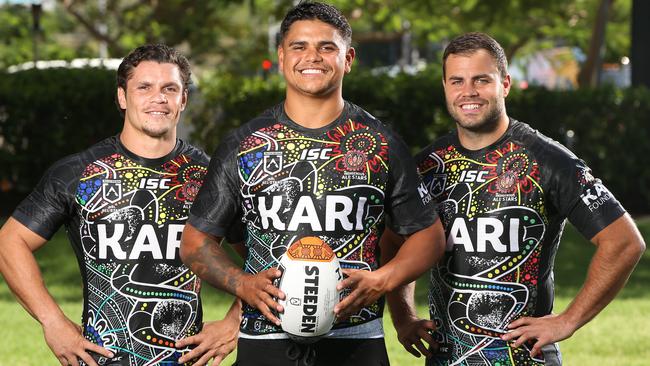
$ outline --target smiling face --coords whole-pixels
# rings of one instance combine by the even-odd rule
[[[142,61],[133,70],[126,84],[126,90],[118,87],[118,101],[121,108],[125,110],[125,124],[124,129],[155,138],[175,136],[175,129],[187,101],[187,90],[184,90],[180,71],[177,65],[170,63],[160,63],[153,61]]]
[[[342,81],[344,74],[350,72],[352,62],[354,58],[354,49],[348,46],[344,39],[335,27],[318,20],[301,20],[293,23],[284,37],[282,43],[278,49],[278,58],[280,69],[285,78],[287,86],[287,98],[299,95],[321,98],[341,95]]]
[[[501,77],[495,60],[486,50],[480,49],[468,54],[450,54],[445,63],[445,77],[443,83],[448,111],[455,120],[459,128],[473,133],[489,133],[498,129],[504,124],[507,126],[508,120],[505,110],[505,98],[508,94],[510,89],[510,76]]]

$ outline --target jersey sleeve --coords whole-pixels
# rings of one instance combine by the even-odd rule
[[[241,242],[244,238],[244,228],[241,221],[242,213],[236,157],[238,144],[233,137],[225,139],[218,147],[211,159],[204,182],[192,206],[188,222],[201,231],[219,237],[224,237],[231,243]]]
[[[604,185],[600,179],[594,178],[590,168],[581,160],[571,154],[556,160],[553,164],[555,171],[550,173],[553,178],[553,186],[550,199],[561,215],[565,216],[586,238],[590,239],[607,226],[625,213],[624,209],[615,197]]]
[[[387,223],[394,232],[401,235],[409,235],[425,228],[434,223],[437,217],[437,213],[431,197],[417,172],[415,163],[404,142],[397,136],[389,135],[389,180],[386,206],[388,217]]]
[[[78,174],[75,170],[76,165],[67,158],[54,164],[48,169],[32,192],[20,203],[12,214],[12,217],[38,235],[49,240],[58,230],[73,214],[75,186],[78,182]]]

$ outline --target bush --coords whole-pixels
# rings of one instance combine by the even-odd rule
[[[6,214],[34,187],[45,170],[55,161],[62,157],[82,150],[106,137],[118,133],[122,124],[122,119],[114,103],[115,87],[115,71],[100,69],[62,69],[31,70],[8,74],[0,74],[0,164],[0,185],[1,213]]]

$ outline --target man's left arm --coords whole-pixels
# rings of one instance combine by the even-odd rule
[[[343,273],[348,276],[338,284],[338,289],[351,288],[352,292],[337,304],[334,310],[339,318],[345,318],[364,306],[371,304],[386,292],[392,291],[399,286],[413,281],[435,264],[444,252],[445,234],[440,220],[436,219],[434,224],[411,235],[402,245],[393,259],[377,270],[372,272],[363,270],[344,269]]]
[[[212,359],[212,365],[217,366],[236,348],[239,332],[239,326],[241,321],[242,305],[240,298],[235,298],[229,310],[223,319],[205,323],[201,332],[193,336],[182,339],[176,343],[176,348],[181,349],[192,345],[196,347],[191,351],[179,358],[179,363],[183,364],[192,360],[198,359],[193,365],[199,366],[206,365]],[[243,258],[245,258],[247,250],[243,243],[237,243],[230,246]]]
[[[538,318],[524,317],[512,322],[509,326],[510,332],[500,338],[507,341],[514,341],[514,346],[518,347],[529,341],[534,342],[531,352],[532,356],[540,354],[542,346],[569,338],[573,333],[592,319],[611,301],[622,288],[645,250],[644,240],[630,216],[625,214],[607,226],[590,240],[597,248],[590,264],[584,285],[566,310],[559,314],[553,314]]]

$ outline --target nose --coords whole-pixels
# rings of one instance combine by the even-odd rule
[[[475,83],[470,82],[468,83],[464,83],[461,91],[463,96],[474,97],[478,95],[478,93],[477,89],[474,84]]]
[[[318,62],[322,60],[322,57],[318,51],[319,50],[315,47],[309,47],[307,50],[305,57],[305,60],[309,62]]]
[[[153,100],[156,103],[167,103],[168,100],[167,97],[164,92],[160,91],[162,92],[155,93]]]

